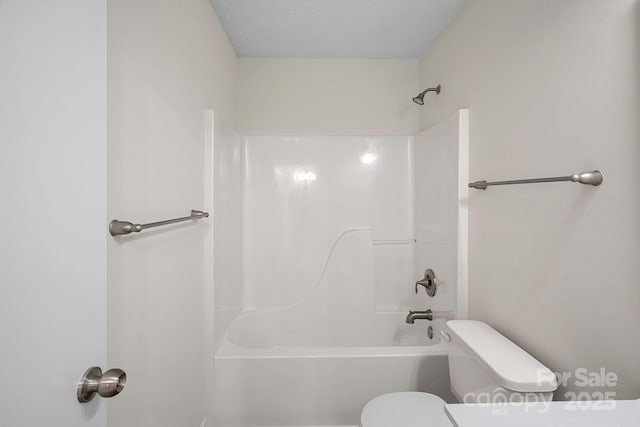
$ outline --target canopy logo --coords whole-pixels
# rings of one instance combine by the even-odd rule
[[[616,405],[616,393],[614,389],[618,383],[618,375],[614,372],[608,371],[604,368],[594,371],[584,368],[579,368],[571,372],[553,372],[559,388],[570,388],[559,396],[555,394],[555,400],[566,400],[562,408],[567,411],[586,410],[613,410]],[[522,393],[510,391],[500,387],[489,390],[485,389],[474,393],[467,393],[463,399],[463,403],[472,403],[481,406],[492,406],[492,415],[507,415],[510,409],[523,410],[527,412],[547,413],[551,404],[551,398],[550,393],[539,392],[541,393],[530,392]],[[540,369],[537,373],[537,385],[549,384],[551,375],[550,371],[546,369]]]
[[[618,375],[614,372],[601,368],[596,371],[591,371],[585,368],[579,368],[572,372],[558,372],[554,373],[556,377],[559,387],[571,388],[563,393],[564,400],[568,400],[566,410],[593,409],[598,409],[609,410],[615,408],[616,393],[614,389],[618,383]]]

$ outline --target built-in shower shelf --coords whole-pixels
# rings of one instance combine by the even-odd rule
[[[407,239],[403,240],[373,240],[373,244],[376,245],[403,245],[412,244],[416,243],[416,239]]]

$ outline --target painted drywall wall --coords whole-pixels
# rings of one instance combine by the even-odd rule
[[[597,189],[566,183],[491,188],[486,191],[473,191],[470,198],[470,317],[487,321],[555,370],[574,374],[556,396],[561,399],[575,397],[565,390],[592,392],[598,389],[576,385],[575,368],[599,369],[603,367],[618,374],[617,386],[603,389],[616,392],[618,398],[640,398],[640,338],[636,331],[640,319],[637,263],[640,258],[640,198],[636,178],[640,173],[640,6],[637,0],[519,0],[468,0],[454,21],[425,54],[421,64],[421,86],[442,83],[442,95],[427,98],[421,114],[421,128],[426,129],[461,107],[470,108],[470,180],[492,180],[563,175],[598,168],[605,173],[605,183]]]
[[[0,368],[4,384],[0,391],[0,425],[20,427],[43,425],[102,427],[106,426],[106,402],[100,398],[82,406],[74,397],[77,381],[89,366],[106,366],[106,242],[105,225],[106,203],[106,0],[64,0],[53,2],[2,0],[0,4],[0,189],[1,199],[0,220],[4,226],[0,246]]]
[[[414,59],[316,59],[240,58],[238,67],[237,130],[245,135],[416,135],[418,126],[418,107],[411,101],[418,91],[419,62]]]
[[[191,209],[201,209],[205,202],[205,143],[210,137],[205,110],[211,107],[221,119],[234,123],[236,57],[207,0],[173,0],[158,2],[151,0],[111,0],[108,7],[108,217],[143,222],[186,216]],[[213,363],[205,354],[205,307],[211,307],[211,302],[205,303],[204,274],[204,246],[211,223],[211,219],[147,231],[138,235],[108,239],[108,365],[126,368],[129,378],[126,393],[110,402],[107,415],[110,426],[200,426],[205,416],[205,363]]]

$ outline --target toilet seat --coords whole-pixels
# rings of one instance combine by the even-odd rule
[[[434,394],[417,392],[398,392],[381,395],[372,399],[362,409],[360,427],[422,427],[426,426],[433,427],[452,427],[453,425],[444,412],[445,401]]]

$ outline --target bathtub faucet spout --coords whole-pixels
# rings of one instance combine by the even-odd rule
[[[407,316],[406,319],[406,323],[410,324],[414,324],[415,320],[419,319],[423,319],[431,321],[433,320],[433,314],[432,310],[428,309],[425,311],[410,311]]]

